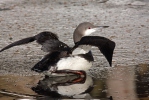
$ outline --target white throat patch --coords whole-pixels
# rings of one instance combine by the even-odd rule
[[[96,31],[94,28],[92,29],[88,29],[85,31],[85,35],[84,36],[90,35],[92,33]]]

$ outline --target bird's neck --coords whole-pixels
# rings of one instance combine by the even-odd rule
[[[80,54],[84,54],[88,53],[91,49],[91,46],[87,45],[82,45],[80,46],[74,50],[72,54],[75,55]]]

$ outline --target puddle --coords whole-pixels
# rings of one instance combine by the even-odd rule
[[[147,64],[139,64],[141,65],[133,66],[118,66],[110,68],[103,68],[96,70],[96,73],[91,72],[90,75],[86,75],[86,77],[71,76],[59,77],[48,77],[36,75],[34,76],[20,76],[10,75],[0,76],[0,99],[3,100],[12,100],[25,99],[40,99],[38,100],[53,99],[57,98],[66,99],[83,98],[90,99],[111,100],[111,96],[114,100],[148,100],[149,98],[149,65]]]

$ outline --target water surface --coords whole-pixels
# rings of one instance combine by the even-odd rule
[[[82,98],[80,99],[85,98],[90,99],[92,98],[104,100],[110,100],[110,96],[115,100],[148,100],[149,98],[149,65],[147,64],[138,64],[140,65],[132,66],[117,66],[110,68],[99,68],[95,70],[97,71],[90,70],[90,72],[84,77],[74,76],[76,75],[61,77],[46,77],[42,75],[29,76],[11,75],[0,76],[0,99],[3,100],[21,99],[26,98],[38,100],[44,99],[58,98],[65,99],[72,98],[70,99]]]

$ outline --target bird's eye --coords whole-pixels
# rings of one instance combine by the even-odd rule
[[[88,29],[91,29],[89,26]]]

